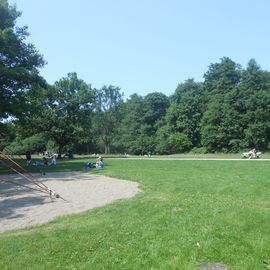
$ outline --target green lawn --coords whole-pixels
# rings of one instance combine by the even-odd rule
[[[270,269],[270,161],[201,161],[167,160],[125,160],[107,159],[105,170],[90,171],[110,176],[139,182],[142,193],[131,199],[118,201],[110,205],[80,214],[59,218],[47,224],[22,230],[0,234],[0,269],[138,269],[198,269],[198,265],[203,262],[220,262],[226,264],[230,270],[245,270]],[[59,163],[56,168],[48,170],[60,170],[65,171],[82,169],[85,159],[76,159]]]

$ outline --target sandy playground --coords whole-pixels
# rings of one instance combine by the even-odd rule
[[[138,183],[124,180],[120,180],[98,175],[92,175],[87,173],[74,172],[70,173],[50,173],[39,179],[47,186],[59,193],[66,201],[59,199],[52,200],[46,194],[35,191],[25,187],[18,186],[13,184],[0,181],[0,232],[21,228],[37,224],[45,223],[59,216],[81,212],[108,204],[116,200],[130,198],[139,192]],[[17,175],[0,175],[0,179],[11,180],[29,186],[35,187],[34,183],[30,185],[28,181]]]

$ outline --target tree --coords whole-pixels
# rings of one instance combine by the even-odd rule
[[[16,137],[15,129],[14,125],[10,122],[1,123],[0,121],[0,151],[1,151],[13,141]]]
[[[169,140],[171,134],[173,133],[171,128],[164,120],[163,125],[160,126],[156,133],[155,140],[155,150],[157,154],[171,154],[171,146]]]
[[[140,129],[141,133],[139,137],[140,141],[141,149],[141,154],[152,153],[156,152],[156,134],[159,127],[161,126],[162,120],[165,116],[169,105],[169,100],[167,96],[162,93],[154,92],[145,96],[143,100],[142,119],[142,124]]]
[[[121,112],[120,108],[123,101],[123,94],[120,93],[120,88],[115,86],[110,85],[108,86],[104,86],[99,90],[97,90],[97,99],[95,108],[95,112],[94,125],[96,137],[100,139],[101,143],[103,144],[105,153],[110,153],[110,150],[113,140],[117,133],[119,125]]]
[[[152,127],[151,133],[153,133],[156,131],[155,124],[163,117],[164,117],[169,106],[169,102],[168,98],[165,94],[156,92],[154,92],[145,96],[143,102],[143,114],[144,122]]]
[[[208,71],[204,75],[204,87],[208,94],[208,99],[216,101],[218,100],[223,101],[224,95],[230,91],[240,82],[241,74],[241,68],[239,64],[237,64],[228,57],[222,57],[220,63],[211,64]]]
[[[171,101],[171,105],[169,109],[166,116],[167,123],[171,128],[172,133],[179,132],[185,134],[192,143],[193,146],[199,146],[201,138],[200,129],[200,125],[203,114],[206,108],[205,98],[205,94],[201,83],[197,83],[192,79],[188,79],[177,87],[174,94],[170,97]]]
[[[208,81],[212,76],[208,71],[209,78],[204,87],[208,87],[210,82],[212,86],[223,85],[223,89],[218,92],[216,88],[214,97],[209,97],[210,102],[207,110],[203,117],[201,130],[202,132],[202,144],[210,151],[230,151],[235,152],[241,149],[246,148],[256,147],[263,150],[268,147],[270,136],[270,126],[269,122],[270,114],[270,93],[269,89],[270,81],[269,72],[262,71],[256,61],[251,59],[248,64],[246,70],[239,71],[236,65],[229,61],[229,66],[227,61],[222,69],[219,65],[219,70],[226,70],[225,75],[226,81],[223,76],[214,76],[217,81]],[[231,85],[228,83],[229,79],[228,74],[239,74],[242,76],[236,80],[237,76],[232,76]],[[221,82],[227,81],[224,85]],[[212,71],[216,74],[216,69]],[[208,88],[208,93],[212,92]]]
[[[7,0],[0,0],[0,78],[0,120],[7,117],[12,116],[18,117],[25,108],[26,104],[25,99],[25,92],[33,88],[34,85],[39,84],[45,84],[45,81],[39,75],[38,69],[44,65],[44,61],[42,57],[31,43],[26,43],[26,37],[28,36],[27,27],[15,27],[16,20],[21,14],[17,11],[15,6],[10,6]]]
[[[222,58],[220,63],[211,64],[208,71],[204,75],[205,80],[203,85],[206,93],[206,98],[208,105],[206,110],[202,119],[201,127],[202,145],[209,151],[227,151],[231,148],[236,148],[236,144],[240,134],[239,130],[236,130],[239,128],[238,113],[234,108],[233,103],[234,99],[232,94],[239,85],[241,77],[241,71],[240,66],[227,57]]]
[[[76,73],[69,73],[67,77],[59,80],[53,86],[46,89],[40,89],[34,93],[35,95],[28,96],[29,101],[32,105],[31,110],[24,114],[24,120],[19,121],[20,129],[20,133],[23,138],[34,134],[44,132],[47,136],[47,138],[53,140],[58,147],[58,157],[60,157],[64,150],[71,150],[75,144],[92,139],[91,122],[94,108],[95,96],[95,90],[93,89],[82,80],[78,78]],[[28,135],[22,132],[27,129]]]
[[[118,139],[123,148],[123,152],[135,154],[141,154],[143,151],[141,141],[142,143],[141,132],[141,128],[143,124],[143,97],[136,94],[132,94],[126,101],[121,108],[123,116],[120,123],[120,134]]]
[[[11,143],[5,150],[7,150],[7,153],[14,154],[23,154],[27,152],[27,151],[36,152],[41,152],[45,150],[46,150],[47,139],[44,133],[39,133],[26,138],[22,140],[18,138]]]
[[[244,136],[243,143],[243,147],[247,148],[254,147],[263,150],[267,150],[270,140],[270,77],[270,73],[261,69],[254,59],[251,59],[248,64],[246,70],[243,71],[241,84],[239,87],[239,92],[242,98],[242,106],[244,113],[244,115],[242,119]]]
[[[185,134],[178,132],[177,133],[171,134],[169,137],[169,143],[171,150],[170,152],[173,153],[180,153],[189,151],[191,149],[192,145],[191,141],[188,138]]]
[[[136,94],[132,95],[126,102],[123,107],[123,118],[121,122],[121,140],[123,145],[126,152],[136,154],[146,154],[150,152],[155,152],[156,144],[156,133],[159,127],[161,119],[165,116],[169,103],[167,96],[161,93],[154,92],[142,97]]]

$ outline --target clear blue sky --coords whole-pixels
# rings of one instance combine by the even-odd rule
[[[48,63],[40,72],[51,85],[57,80],[66,76],[68,72],[77,72],[79,78],[97,88],[111,84],[120,87],[126,98],[135,92],[143,96],[149,93],[157,91],[169,95],[173,93],[178,84],[189,78],[193,78],[197,81],[201,81],[210,64],[219,62],[220,58],[227,56],[244,67],[250,59],[254,58],[263,69],[270,70],[270,0],[115,0],[10,0],[10,4],[16,3],[17,9],[21,11],[22,15],[16,23],[20,26],[25,25],[29,27],[30,36],[28,40],[33,43]]]

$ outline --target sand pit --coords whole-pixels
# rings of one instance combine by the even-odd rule
[[[92,175],[87,173],[73,172],[71,173],[50,173],[41,178],[44,184],[54,190],[67,200],[67,202],[60,199],[52,200],[45,194],[34,191],[24,187],[17,186],[13,184],[0,182],[0,232],[21,228],[33,225],[45,223],[59,216],[68,214],[81,212],[105,205],[119,199],[130,198],[139,192],[138,183],[124,180],[120,180],[98,175]],[[29,182],[17,175],[0,175],[1,179],[11,180],[23,184],[34,187],[36,185],[29,185]]]

